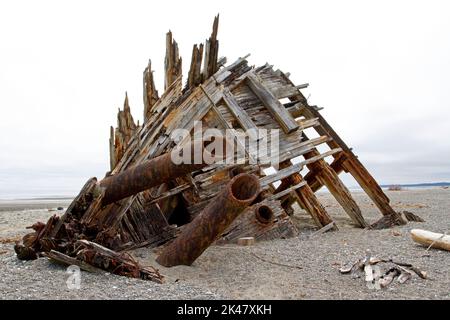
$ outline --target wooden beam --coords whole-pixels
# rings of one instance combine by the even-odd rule
[[[343,150],[338,148],[326,152],[317,156],[311,158],[295,164],[287,166],[280,166],[280,170],[275,174],[271,175],[261,178],[261,186],[263,187],[267,185],[276,181],[284,179],[293,174],[297,173],[302,170],[302,168],[306,165],[314,162],[325,157],[330,156]]]
[[[328,123],[319,112],[316,107],[309,106],[306,99],[300,91],[298,91],[298,95],[291,97],[291,99],[302,103],[301,112],[307,118],[319,118],[320,126],[316,127],[316,131],[321,135],[326,135],[333,139],[327,142],[330,148],[341,148],[344,152],[346,159],[342,165],[343,170],[350,173],[379,209],[383,215],[397,214],[390,205],[390,201],[374,178],[362,164],[357,157]],[[288,77],[284,76],[285,80],[292,84],[291,80]]]
[[[290,133],[296,131],[299,127],[298,123],[294,119],[291,115],[286,109],[261,81],[254,73],[249,73],[246,78],[246,82],[249,87],[260,100],[269,111],[278,123],[285,133]]]
[[[259,129],[258,128],[244,109],[240,107],[237,101],[231,92],[226,88],[224,88],[223,91],[223,99],[230,112],[236,119],[240,125],[244,130],[257,129]]]
[[[217,39],[218,27],[219,19],[219,15],[217,15],[214,20],[212,32],[210,38],[206,40],[205,49],[205,59],[203,69],[203,79],[205,80],[215,74],[218,69],[218,62],[217,64],[218,56],[219,42]]]
[[[305,181],[300,182],[302,183],[296,184],[284,190],[277,193],[271,195],[266,199],[271,200],[279,199],[289,194],[306,185],[308,183]]]
[[[389,199],[384,193],[381,188],[376,181],[358,159],[351,157],[345,160],[343,164],[343,168],[353,176],[358,183],[371,199],[379,209],[383,215],[397,214],[392,208],[389,203]]]
[[[305,179],[310,186],[313,191],[316,192],[322,188],[323,184],[317,179],[317,175],[316,172],[311,171],[306,174]],[[342,164],[345,159],[345,155],[343,152],[335,156],[335,157],[333,161],[330,165],[331,169],[338,175],[344,171]]]
[[[323,227],[333,222],[332,218],[328,214],[325,208],[321,204],[309,186],[306,184],[300,188],[295,190],[297,196],[301,206],[303,208],[311,215],[317,226]],[[292,185],[296,185],[300,184],[304,182],[303,177],[299,173],[295,173],[287,178]],[[285,162],[280,164],[280,168],[287,168],[292,165],[289,160]]]
[[[368,226],[367,222],[365,221],[360,209],[356,202],[351,195],[351,193],[326,161],[321,159],[306,166],[312,171],[316,173],[317,180],[322,184],[325,185],[344,210],[359,227],[364,228]],[[320,154],[316,149],[304,154],[305,160],[316,156]]]

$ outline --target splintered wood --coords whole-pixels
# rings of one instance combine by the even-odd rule
[[[351,174],[384,215],[395,218],[397,214],[390,206],[389,200],[372,176],[319,112],[320,108],[309,105],[301,90],[308,85],[294,85],[286,74],[268,64],[258,67],[250,67],[245,56],[226,66],[226,58],[219,58],[218,16],[214,19],[212,31],[205,44],[194,44],[186,84],[182,85],[182,59],[179,54],[178,44],[169,30],[166,36],[166,48],[164,78],[164,92],[160,95],[156,88],[150,59],[143,73],[143,91],[144,121],[141,126],[133,120],[127,94],[122,111],[118,111],[117,128],[110,128],[110,170],[103,180],[90,179],[62,217],[54,216],[45,224],[40,222],[32,226],[34,232],[27,235],[14,247],[20,259],[33,259],[44,254],[52,259],[68,264],[76,264],[85,270],[105,269],[119,274],[161,282],[163,278],[156,270],[144,268],[126,254],[127,250],[140,247],[154,248],[164,245],[160,261],[167,265],[190,264],[212,243],[249,243],[296,236],[299,232],[289,216],[293,213],[292,204],[296,201],[311,217],[318,228],[339,229],[332,216],[314,194],[325,185],[357,227],[368,226],[361,210],[338,175],[343,172]],[[202,125],[201,133],[210,127],[223,134],[227,129],[235,134],[232,139],[244,152],[243,161],[237,163],[224,161],[197,165],[171,163],[171,153],[188,138],[192,139],[198,122]],[[260,140],[277,146],[269,157],[278,161],[269,163],[261,161],[260,155],[264,150]],[[232,197],[250,189],[259,191],[244,205]],[[230,189],[225,197],[223,192],[241,175],[247,176],[239,190]],[[236,138],[238,133],[244,131],[258,144],[249,144]],[[189,133],[178,142],[172,136],[181,128]],[[318,137],[308,138],[306,130],[317,132]],[[211,215],[211,210],[224,210],[220,216]],[[266,132],[277,132],[276,136]]]

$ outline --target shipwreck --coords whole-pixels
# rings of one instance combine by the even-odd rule
[[[295,202],[311,216],[318,228],[338,229],[331,212],[327,211],[314,194],[325,185],[356,226],[363,229],[369,225],[351,194],[339,177],[342,172],[351,174],[383,215],[402,219],[390,206],[390,201],[374,178],[321,114],[318,106],[309,105],[302,91],[308,84],[295,85],[289,78],[289,74],[275,69],[269,64],[257,67],[249,65],[246,55],[227,65],[227,58],[219,57],[218,15],[214,21],[211,35],[204,44],[194,45],[186,83],[182,82],[182,60],[171,32],[167,33],[166,42],[164,92],[160,94],[156,88],[150,61],[143,74],[144,121],[141,125],[134,122],[126,96],[123,110],[119,110],[117,128],[111,127],[110,148],[110,170],[103,179],[90,178],[62,216],[53,215],[46,224],[38,222],[32,226],[33,232],[26,235],[14,248],[19,259],[35,259],[42,256],[89,271],[106,270],[112,273],[163,282],[163,277],[156,268],[140,266],[128,252],[139,247],[158,248],[158,263],[165,266],[190,265],[210,244],[233,243],[244,237],[252,237],[258,241],[297,236],[299,232],[291,220],[292,206]],[[172,163],[171,152],[186,141],[174,141],[171,133],[181,128],[192,134],[197,122],[205,129],[253,132],[259,129],[278,130],[277,165],[258,162],[258,149],[242,145],[246,159],[241,163]],[[192,137],[188,142],[207,152],[207,144]],[[307,136],[307,129],[315,131],[315,136]]]

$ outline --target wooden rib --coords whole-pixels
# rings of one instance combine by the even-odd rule
[[[308,184],[304,184],[301,188],[295,190],[296,199],[297,199],[301,207],[303,208],[311,215],[317,226],[322,227],[329,224],[329,223],[334,222],[328,214],[326,210],[321,204],[311,189]],[[291,185],[295,185],[300,184],[304,182],[303,177],[297,172],[296,172],[285,178]],[[280,168],[285,168],[279,171],[288,171],[292,168],[296,168],[297,165],[292,165],[290,161],[286,161],[280,164]]]
[[[315,117],[319,118],[320,126],[315,129],[321,134],[326,134],[334,139],[329,142],[330,147],[336,147],[337,145],[342,148],[347,159],[344,161],[343,166],[344,170],[350,173],[379,209],[383,215],[397,214],[396,213],[389,204],[390,200],[384,193],[379,185],[373,177],[357,158],[354,154],[320,114],[318,111],[306,105],[305,114],[311,117]]]
[[[328,123],[319,112],[317,107],[309,106],[306,99],[300,91],[297,92],[299,93],[291,98],[294,100],[300,101],[304,106],[302,109],[302,115],[308,118],[319,118],[320,126],[316,127],[316,131],[321,135],[326,135],[333,139],[328,142],[329,148],[342,148],[345,155],[346,159],[342,164],[342,167],[345,171],[350,173],[378,208],[383,215],[397,214],[390,205],[390,201],[374,178],[362,164],[357,157]],[[285,78],[286,81],[292,84],[291,80],[281,73],[281,76]]]
[[[326,157],[342,151],[340,148],[336,148],[324,153],[290,166],[278,171],[276,174],[271,175],[261,178],[260,182],[262,187],[268,184],[285,178],[295,173],[297,173],[306,165],[313,162]]]
[[[246,82],[249,87],[260,100],[269,111],[278,123],[285,133],[290,133],[296,131],[299,127],[299,126],[291,115],[272,93],[268,90],[266,86],[262,84],[261,80],[253,73],[249,73],[246,78]]]
[[[352,197],[350,192],[337,175],[325,160],[321,159],[308,165],[307,166],[310,171],[315,172],[317,176],[317,180],[324,184],[342,207],[344,210],[359,227],[364,228],[368,226],[362,215],[361,211],[355,200]],[[305,159],[312,158],[320,154],[315,148],[309,152],[304,154]],[[304,136],[305,140],[306,136]]]
[[[302,187],[306,185],[308,183],[305,181],[301,181],[303,182],[294,185],[282,191],[269,196],[267,199],[270,200],[279,199]]]

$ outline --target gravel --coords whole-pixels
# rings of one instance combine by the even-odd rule
[[[144,264],[149,264],[159,268],[166,277],[166,284],[160,285],[152,282],[106,274],[81,273],[81,289],[69,289],[65,283],[69,276],[65,267],[50,262],[44,258],[33,261],[19,261],[15,256],[12,243],[0,243],[0,299],[7,299],[450,299],[450,252],[431,249],[425,256],[425,249],[410,240],[409,229],[421,228],[437,232],[450,231],[450,190],[438,189],[387,192],[393,206],[397,211],[408,210],[425,219],[425,223],[412,223],[391,229],[374,231],[363,230],[353,227],[350,220],[329,193],[319,193],[318,197],[338,223],[340,231],[326,233],[313,238],[308,237],[316,230],[312,221],[305,213],[298,209],[293,219],[301,231],[300,237],[258,243],[250,248],[231,245],[210,247],[191,267],[181,266],[166,268],[156,265],[154,250],[143,248],[133,251],[133,256]],[[384,290],[374,290],[367,288],[363,278],[355,279],[338,271],[341,266],[364,256],[367,249],[377,256],[411,263],[428,273],[429,279],[414,277],[404,284],[394,283]],[[24,210],[18,211],[0,210],[0,242],[8,242],[6,238],[23,236],[26,232],[25,227],[39,219],[45,221],[53,213],[46,210]],[[354,193],[354,197],[360,206],[367,221],[373,222],[382,216],[364,193]]]

